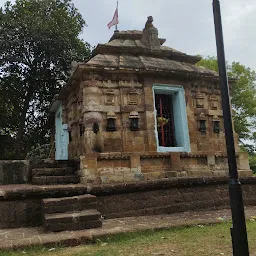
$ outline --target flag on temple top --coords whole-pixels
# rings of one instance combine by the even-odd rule
[[[114,14],[112,21],[107,24],[107,25],[109,29],[113,26],[118,24],[119,23],[118,16],[118,1],[117,3],[117,7]]]

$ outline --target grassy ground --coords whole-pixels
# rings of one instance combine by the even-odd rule
[[[198,226],[186,228],[177,228],[169,230],[157,231],[150,231],[126,234],[111,236],[101,241],[97,241],[95,245],[83,245],[72,248],[31,248],[26,250],[16,251],[0,251],[1,256],[27,255],[28,256],[84,256],[88,255],[95,256],[132,256],[163,255],[196,256],[232,255],[231,241],[229,229],[231,225],[229,222],[216,225],[208,226]],[[256,255],[256,221],[248,221],[247,226],[250,251],[251,256]]]

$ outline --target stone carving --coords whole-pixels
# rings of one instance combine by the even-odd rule
[[[216,115],[213,116],[213,121],[220,121],[219,117]]]
[[[219,109],[218,108],[218,100],[217,96],[213,95],[211,95],[209,99],[210,105],[210,109],[215,110]]]
[[[151,50],[160,49],[160,42],[158,36],[158,31],[154,26],[152,22],[153,22],[153,17],[151,16],[149,16],[145,25],[145,28],[143,29],[142,38],[141,40],[145,46],[151,49]]]
[[[201,133],[205,133],[206,131],[206,117],[204,113],[202,112],[201,112],[198,117],[198,129]]]
[[[204,94],[200,92],[197,92],[196,95],[196,107],[199,108],[204,108]]]
[[[106,94],[105,97],[105,104],[108,105],[115,105],[115,94],[113,90],[109,89],[110,90],[107,90],[105,94]]]
[[[131,120],[131,124],[130,127],[131,131],[138,131],[139,129],[139,121],[140,117],[138,112],[136,111],[132,111],[131,113],[130,111],[129,119]]]
[[[147,21],[145,25],[145,29],[147,29],[153,27],[154,27],[153,24],[153,17],[151,16],[150,15],[147,19]]]
[[[198,116],[198,120],[206,120],[206,116],[202,111]]]
[[[134,89],[133,89],[129,91],[128,98],[128,105],[137,105],[138,103],[138,98],[137,100],[138,95],[137,91]]]

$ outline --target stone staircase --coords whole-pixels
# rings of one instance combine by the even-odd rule
[[[67,161],[52,161],[54,162],[50,162],[42,163],[32,168],[32,184],[41,185],[62,184],[75,184],[79,183],[79,178],[77,174],[77,169],[75,164],[71,162]]]
[[[86,193],[86,195],[84,195],[69,197],[55,198],[43,199],[42,201],[43,219],[43,223],[45,230],[57,232],[61,231],[72,230],[78,230],[94,228],[102,227],[101,214],[97,209],[97,197]]]

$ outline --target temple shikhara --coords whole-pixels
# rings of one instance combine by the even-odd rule
[[[51,111],[55,113],[55,141],[56,149],[55,160],[80,160],[80,183],[95,184],[122,183],[180,177],[198,177],[227,176],[228,170],[225,140],[219,83],[219,77],[217,73],[195,65],[201,57],[188,55],[164,45],[165,39],[158,38],[158,30],[153,26],[153,17],[149,17],[143,31],[115,31],[109,42],[97,46],[91,59],[83,63],[79,63],[73,68],[71,77],[62,89],[51,107]],[[235,133],[235,140],[239,172],[239,176],[251,176],[246,152],[240,152],[237,137]]]

